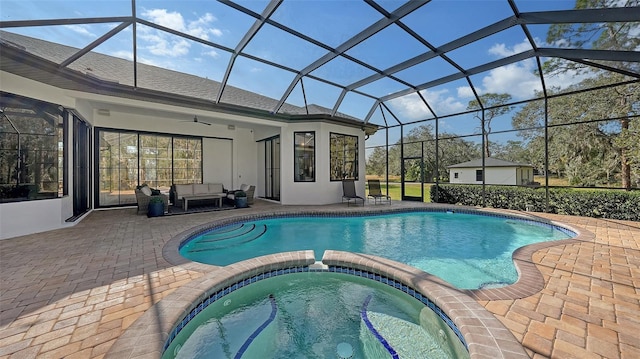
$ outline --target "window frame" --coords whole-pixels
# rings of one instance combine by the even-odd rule
[[[333,132],[329,132],[329,171],[330,181],[342,181],[346,179],[359,180],[359,152],[360,140],[358,136]],[[336,148],[332,145],[334,138],[341,139],[341,148]],[[334,176],[333,168],[341,167],[342,176]],[[350,138],[354,139],[354,148],[348,148],[349,144],[346,140]],[[351,173],[348,172],[348,164],[351,164]],[[335,163],[335,161],[339,161],[342,163]],[[347,158],[348,155],[352,156],[351,158]],[[335,157],[339,155],[339,159]]]
[[[204,170],[203,165],[203,137],[155,132],[96,127],[94,135],[96,139],[95,144],[95,188],[96,208],[117,207],[131,205],[134,198],[129,195],[124,199],[119,197],[116,203],[102,202],[100,193],[103,189],[102,183],[105,178],[101,172],[109,169],[121,171],[122,167],[105,167],[103,163],[111,164],[111,159],[101,158],[102,133],[118,133],[118,152],[116,156],[119,160],[126,159],[128,165],[135,164],[136,169],[129,169],[130,173],[135,173],[135,180],[137,187],[149,180],[153,186],[160,180],[166,183],[166,178],[159,178],[159,170],[169,170],[171,184],[192,183],[202,183]],[[145,167],[142,162],[149,159],[141,153],[144,149],[152,151],[154,147],[143,146],[141,138],[145,136],[151,138],[169,138],[169,151],[167,159],[171,161],[170,168],[155,166],[155,180],[143,177]],[[176,143],[180,140],[185,140],[197,143],[195,150],[199,151],[192,159],[186,158],[178,160],[184,163],[185,167],[176,167],[176,150]],[[135,157],[121,155],[123,147],[120,143],[122,135],[133,135],[136,139],[129,142],[135,143]],[[194,176],[176,179],[176,171],[191,172]],[[132,189],[124,187],[114,188],[114,191],[128,191]],[[124,180],[120,177],[105,179],[111,182]],[[185,147],[180,150],[188,152],[193,148]],[[170,189],[165,185],[158,188]],[[156,141],[156,149],[158,149]]]
[[[3,154],[2,178],[7,178],[8,182],[0,185],[0,203],[17,202],[61,198],[67,194],[67,187],[68,177],[66,164],[68,160],[66,134],[68,127],[67,112],[62,106],[28,97],[22,96],[0,90],[3,105],[2,122],[6,121],[8,131],[3,131],[0,127],[0,150]],[[26,127],[29,131],[20,131]]]
[[[294,175],[294,182],[316,182],[316,138],[315,131],[294,131],[294,157],[293,161]],[[308,138],[311,138],[312,144],[312,151],[310,151],[308,145],[305,147]],[[304,136],[302,139],[302,146],[298,142],[298,136],[300,135]],[[309,170],[309,175],[305,176],[299,171]],[[311,158],[309,161],[303,157],[311,152]],[[301,160],[303,164],[301,170]]]

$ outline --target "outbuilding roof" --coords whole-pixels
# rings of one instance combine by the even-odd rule
[[[504,160],[492,157],[488,157],[484,159],[486,168],[493,167],[534,167],[530,164],[518,163]],[[473,160],[448,166],[447,168],[482,168],[482,158]]]

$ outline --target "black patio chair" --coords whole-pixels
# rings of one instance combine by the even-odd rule
[[[369,192],[367,196],[368,199],[374,199],[374,204],[377,204],[379,200],[382,203],[386,202],[391,205],[391,197],[387,195],[382,193],[381,188],[380,181],[377,179],[368,179],[368,188]]]
[[[357,206],[358,200],[362,201],[362,205],[364,206],[364,201],[365,201],[363,197],[357,195],[356,193],[354,180],[343,180],[342,183],[343,187],[343,191],[342,202],[347,201],[348,205],[349,206],[352,200]]]

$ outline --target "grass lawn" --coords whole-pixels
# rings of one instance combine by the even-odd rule
[[[401,188],[400,183],[390,182],[388,183],[389,190],[389,196],[394,200],[401,200]],[[420,184],[416,183],[410,183],[405,184],[406,196],[412,196],[419,197],[421,194]],[[424,202],[430,202],[430,183],[425,183]],[[381,181],[381,189],[383,194],[386,194],[386,187],[385,182]]]

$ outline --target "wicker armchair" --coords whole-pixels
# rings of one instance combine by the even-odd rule
[[[148,210],[148,206],[150,201],[153,196],[145,195],[140,189],[136,189],[135,192],[138,207],[137,208],[137,214],[147,214]],[[168,202],[169,204],[168,196],[163,194],[155,195],[156,196],[161,196],[163,201],[165,214],[168,211]]]
[[[247,204],[253,204],[254,202],[255,187],[254,185],[250,185],[242,184],[241,188],[239,189],[245,192],[247,196]],[[239,190],[231,190],[233,191],[228,191],[226,198],[234,202],[235,198],[235,192]]]

